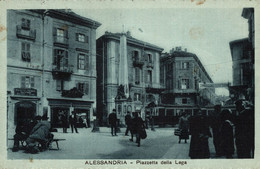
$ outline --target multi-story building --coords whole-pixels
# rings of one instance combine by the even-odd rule
[[[232,86],[229,87],[230,95],[231,99],[234,101],[241,97],[245,96],[245,98],[253,103],[254,103],[254,82],[255,84],[254,75],[254,51],[255,47],[254,42],[254,9],[252,8],[244,8],[242,12],[242,17],[248,19],[249,36],[247,38],[236,40],[230,42],[230,47],[233,64],[233,82]]]
[[[108,114],[112,112],[112,109],[116,109],[118,118],[122,124],[124,122],[124,118],[127,112],[135,112],[133,111],[141,112],[141,116],[144,116],[146,107],[150,104],[157,103],[159,99],[159,94],[161,91],[160,85],[159,70],[160,72],[159,63],[160,55],[163,49],[154,45],[142,41],[134,38],[130,34],[130,32],[124,33],[111,33],[107,32],[97,40],[97,64],[99,65],[97,68],[97,115],[101,123],[106,124]]]
[[[183,52],[180,47],[176,47],[176,50],[172,49],[170,53],[164,53],[160,59],[160,81],[161,85],[165,87],[165,91],[162,93],[161,98],[159,113],[161,117],[160,119],[171,120],[167,122],[172,124],[171,118],[178,116],[180,111],[185,111],[189,113],[193,114],[196,109],[200,106],[202,107],[210,104],[214,104],[215,92],[214,88],[207,88],[200,90],[199,85],[201,83],[214,83],[210,77],[202,64],[199,59],[195,54],[187,52],[186,48]]]
[[[7,35],[7,91],[8,129],[14,131],[14,127],[25,119],[32,118],[37,115],[43,115],[48,116],[54,128],[60,126],[60,115],[63,114],[68,118],[73,110],[90,121],[96,104],[96,30],[101,24],[90,19],[82,17],[69,10],[7,10],[7,26],[8,30]]]

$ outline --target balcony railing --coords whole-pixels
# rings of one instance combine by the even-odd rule
[[[52,72],[53,76],[55,76],[57,78],[62,78],[62,79],[70,77],[70,76],[73,72],[73,65],[63,66],[52,65]]]
[[[149,67],[152,68],[153,68],[154,65],[153,62],[148,62],[147,65],[148,69]]]
[[[68,47],[68,38],[64,36],[59,36],[55,35],[54,38],[54,45],[65,47]]]
[[[17,27],[16,34],[18,38],[22,38],[31,40],[35,40],[36,36],[36,30],[31,30],[23,29],[21,25],[17,25]]]
[[[52,65],[52,70],[54,71],[65,72],[69,73],[73,73],[73,65],[65,65],[67,66],[63,65],[63,66]]]
[[[133,60],[133,65],[138,67],[142,67],[144,64],[144,60],[143,59],[135,58]]]
[[[161,84],[153,83],[155,84],[151,83],[146,83],[145,85],[146,89],[146,92],[151,93],[160,93],[165,90],[165,88],[161,86],[159,85]]]

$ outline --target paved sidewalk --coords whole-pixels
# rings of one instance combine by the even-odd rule
[[[179,144],[178,141],[178,137],[173,135],[174,128],[156,128],[156,131],[146,130],[148,135],[146,139],[141,141],[141,147],[137,147],[137,143],[129,141],[130,136],[124,136],[125,128],[121,128],[121,133],[118,133],[118,136],[111,137],[110,128],[106,127],[100,127],[100,132],[93,133],[91,132],[92,128],[79,128],[79,133],[61,133],[62,129],[58,129],[58,133],[54,133],[54,138],[66,139],[66,141],[60,141],[59,144],[60,150],[51,150],[40,152],[37,154],[26,154],[21,150],[17,152],[12,152],[11,148],[13,144],[13,141],[8,141],[8,159],[31,159],[29,158],[38,159],[189,159],[188,155],[189,149],[189,139],[187,144],[183,143]],[[212,158],[215,158],[214,147],[211,139],[209,139],[210,150]],[[56,147],[55,143],[52,144],[53,148],[57,148]]]

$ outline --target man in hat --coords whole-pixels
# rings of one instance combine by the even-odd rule
[[[114,135],[117,136],[116,132],[117,126],[117,118],[116,111],[114,108],[111,114],[110,112],[109,119],[109,123],[111,126],[111,133],[113,137]]]
[[[132,118],[129,111],[128,113],[127,111],[127,115],[125,117],[125,122],[127,126],[125,133],[125,136],[129,136],[128,135],[129,130],[131,133],[132,122]]]
[[[22,140],[26,140],[29,136],[31,131],[36,124],[41,120],[41,116],[37,116],[32,120],[28,119],[24,120],[24,123],[18,124],[17,123],[16,130],[16,134],[14,136],[14,144],[12,150],[13,152],[17,152],[19,149],[19,141]]]
[[[70,126],[71,124],[71,130],[73,134],[73,127],[75,129],[76,133],[78,133],[77,126],[76,127],[77,123],[77,117],[75,112],[73,111],[72,110],[72,115],[70,115],[69,120]]]
[[[247,102],[243,99],[240,99],[235,102],[237,113],[238,111],[238,115],[235,122],[235,139],[237,151],[238,158],[253,158],[254,154],[254,113],[252,109],[248,108],[245,107],[245,102]]]
[[[51,125],[49,121],[48,120],[47,122],[48,118],[47,116],[42,116],[42,121],[38,122],[33,128],[29,136],[26,140],[27,146],[28,144],[26,151],[32,153],[38,153],[39,151],[39,150],[36,145],[37,145],[37,142],[41,144],[42,148],[42,150],[46,150],[47,148],[47,144],[53,137],[54,136],[50,134]]]

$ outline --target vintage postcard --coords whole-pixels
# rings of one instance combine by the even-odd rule
[[[259,168],[259,146],[258,103],[258,47],[259,43],[258,32],[259,1],[224,1],[188,0],[150,1],[76,0],[72,1],[60,0],[28,0],[16,1],[1,0],[0,34],[1,62],[1,95],[0,109],[2,113],[1,123],[1,149],[0,168],[7,168],[214,168]]]

